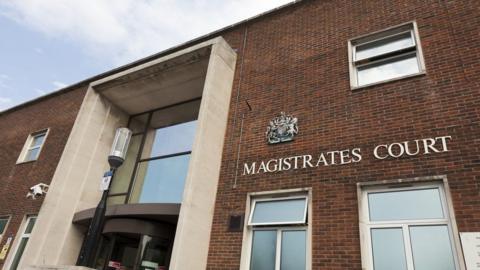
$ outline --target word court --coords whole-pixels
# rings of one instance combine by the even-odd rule
[[[315,168],[325,166],[340,165],[344,165],[361,162],[362,160],[362,152],[360,147],[350,149],[322,152],[316,155],[307,154],[271,159],[264,161],[244,163],[243,170],[243,175],[250,175],[262,173],[269,173],[300,169]],[[388,144],[379,144],[374,147],[372,153],[375,158],[381,160],[392,158],[399,158],[438,153],[448,152],[448,142],[453,138],[450,136],[442,136],[440,137],[418,139],[410,141],[396,142]]]

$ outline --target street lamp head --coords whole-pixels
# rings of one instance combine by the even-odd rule
[[[127,152],[132,133],[131,129],[125,128],[117,128],[114,140],[110,154],[108,157],[108,161],[112,169],[116,169],[122,165],[125,159]]]

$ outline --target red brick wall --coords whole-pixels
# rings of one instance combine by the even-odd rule
[[[235,28],[223,35],[238,54],[229,118],[209,252],[208,269],[239,269],[243,232],[227,232],[229,214],[244,214],[247,192],[307,187],[313,188],[313,230],[312,269],[361,269],[356,182],[362,182],[447,174],[459,231],[480,231],[480,68],[479,1],[385,1],[359,0],[355,1],[306,1]],[[349,84],[347,45],[348,39],[414,20],[417,22],[428,74],[351,91]],[[242,176],[242,166],[238,172],[237,187],[233,188],[242,114],[245,114],[240,152],[240,163],[334,150],[362,148],[363,159],[361,163],[273,173]],[[450,152],[408,158],[376,160],[371,153],[373,145],[444,135],[453,136],[449,146]],[[267,146],[264,136],[268,122],[282,110],[299,118],[299,131],[294,142]],[[252,106],[250,112],[245,100]]]
[[[41,182],[49,185],[52,178],[84,97],[86,89],[80,88],[55,95],[11,111],[0,114],[0,216],[11,216],[10,222],[0,244],[1,249],[9,236],[15,236],[25,215],[38,213],[43,201],[44,196],[35,200],[25,198],[30,187]],[[46,128],[50,130],[37,161],[20,164],[15,164],[29,134]],[[0,260],[0,267],[3,267],[4,260]]]

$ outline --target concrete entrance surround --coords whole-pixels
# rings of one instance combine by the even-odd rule
[[[95,207],[100,198],[99,183],[101,177],[108,168],[107,158],[113,138],[115,128],[126,125],[129,114],[148,110],[157,105],[150,102],[149,96],[167,103],[174,103],[180,99],[188,98],[190,94],[178,92],[185,88],[193,95],[198,92],[202,97],[198,120],[198,126],[194,141],[175,238],[170,266],[170,270],[205,269],[206,265],[215,198],[218,180],[236,59],[236,54],[223,38],[219,37],[156,59],[91,83],[87,92],[47,194],[28,245],[18,269],[60,269],[56,266],[75,264],[83,238],[83,233],[78,225],[71,224],[74,214],[80,211]],[[174,67],[182,65],[188,69],[202,61],[201,54],[206,52],[205,71],[201,89],[197,91],[195,79],[185,81],[181,79],[198,73],[185,74]],[[125,83],[129,83],[131,77],[139,86],[138,95],[128,96],[136,89],[125,89]],[[161,77],[163,73],[169,73],[173,67],[176,80],[168,80],[171,75]],[[153,81],[160,82],[167,81],[160,88],[148,83]],[[161,89],[175,89],[161,95]]]

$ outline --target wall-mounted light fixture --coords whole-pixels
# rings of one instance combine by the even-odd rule
[[[122,165],[125,159],[132,134],[131,130],[127,128],[117,128],[115,136],[114,141],[112,145],[111,151],[108,157],[108,161],[111,167],[111,168],[115,169]]]

